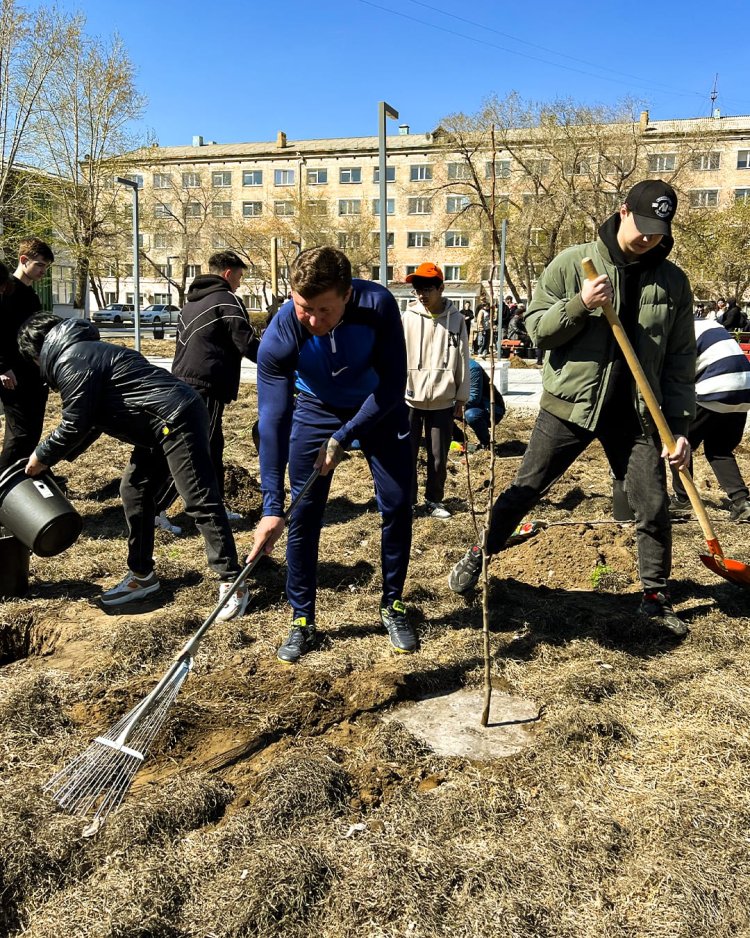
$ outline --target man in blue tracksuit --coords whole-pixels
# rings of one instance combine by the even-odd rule
[[[287,464],[293,497],[317,467],[321,474],[290,520],[287,547],[287,595],[294,614],[290,634],[278,651],[279,660],[293,663],[316,644],[315,611],[318,549],[323,516],[334,469],[353,440],[358,440],[372,472],[379,511],[382,516],[381,559],[383,587],[380,615],[395,650],[407,654],[416,649],[416,634],[407,620],[402,597],[411,546],[411,483],[410,434],[405,400],[406,356],[398,306],[389,291],[374,282],[352,279],[350,263],[343,253],[327,246],[301,252],[291,271],[292,299],[282,306],[263,336],[258,355],[258,388],[261,478],[264,506],[250,559],[262,550],[269,554],[283,531],[284,477]]]

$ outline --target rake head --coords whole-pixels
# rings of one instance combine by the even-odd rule
[[[103,824],[110,812],[121,803],[146,756],[150,746],[166,721],[169,710],[192,667],[192,658],[178,661],[151,693],[105,734],[96,738],[89,747],[53,776],[44,788],[61,807],[74,815],[85,816],[93,811],[93,824],[88,830],[92,833]]]

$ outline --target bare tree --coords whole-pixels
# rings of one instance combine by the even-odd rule
[[[43,6],[33,10],[22,7],[13,0],[0,0],[0,207],[0,246],[6,231],[12,236],[12,218],[25,215],[24,209],[28,196],[24,184],[34,176],[20,171],[25,163],[33,167],[37,162],[28,131],[32,116],[42,104],[40,99],[47,82],[66,53],[71,39],[78,30],[78,18],[67,17],[54,8]]]
[[[126,171],[133,161],[127,155],[134,147],[132,124],[141,114],[144,101],[134,86],[134,68],[119,37],[104,40],[84,36],[83,21],[79,18],[64,55],[56,60],[38,95],[38,106],[28,123],[40,164],[49,172],[36,183],[47,197],[58,239],[67,247],[76,265],[74,305],[81,308],[84,304],[90,266],[100,247],[115,239],[116,193],[113,187],[113,177]]]

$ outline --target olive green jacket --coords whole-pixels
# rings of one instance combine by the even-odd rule
[[[614,309],[619,312],[620,296],[619,273],[604,242],[600,238],[593,242],[573,246],[560,253],[543,272],[534,292],[525,323],[536,345],[546,351],[541,407],[556,416],[590,430],[596,427],[617,352],[614,336],[601,309],[589,313],[579,296],[583,277],[581,259],[591,257],[599,273],[606,273],[614,286]],[[634,349],[674,435],[685,435],[695,411],[695,372],[696,346],[693,324],[692,293],[688,279],[681,269],[665,258],[673,242],[665,237],[665,243],[654,248],[664,253],[664,259],[651,266],[644,266],[641,273],[639,311]],[[655,426],[648,413],[644,400],[633,385],[636,406],[645,432],[654,433]]]

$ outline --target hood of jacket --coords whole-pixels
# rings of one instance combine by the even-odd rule
[[[204,297],[216,292],[233,292],[227,280],[218,275],[211,274],[197,276],[192,282],[188,291],[187,300],[193,302],[201,299]]]
[[[444,307],[440,314],[433,316],[417,298],[409,301],[407,305],[407,311],[417,315],[423,316],[429,320],[437,320],[435,321],[448,320],[453,313],[461,315],[460,311],[452,301],[448,299],[444,299]]]
[[[52,369],[62,353],[72,345],[86,341],[97,341],[101,338],[99,332],[94,324],[89,321],[80,319],[67,319],[55,326],[48,334],[42,346],[40,354],[40,370],[43,376],[48,380]]]

